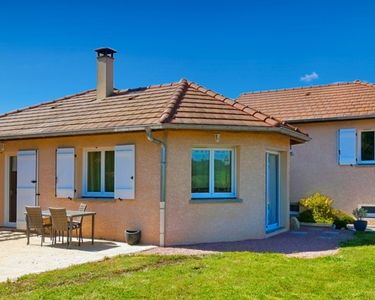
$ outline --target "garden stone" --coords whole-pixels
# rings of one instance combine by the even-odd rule
[[[290,222],[290,230],[299,230],[300,228],[300,223],[296,217],[291,217]]]

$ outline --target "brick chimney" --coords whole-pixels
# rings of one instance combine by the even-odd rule
[[[97,100],[101,100],[113,94],[113,66],[114,56],[115,50],[110,48],[99,48],[94,51],[97,53],[97,89],[96,87],[97,95]]]

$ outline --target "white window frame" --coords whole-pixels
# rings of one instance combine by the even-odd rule
[[[235,148],[216,148],[204,147],[198,148],[192,148],[191,153],[191,159],[190,163],[192,163],[192,157],[193,151],[209,151],[209,193],[193,193],[191,190],[191,195],[192,199],[208,199],[213,198],[211,199],[224,198],[235,198],[236,196],[236,156],[236,152]],[[214,172],[214,155],[215,151],[231,151],[232,155],[231,154],[232,159],[231,164],[232,169],[231,172],[231,188],[232,192],[228,193],[215,193],[214,190],[215,175]]]
[[[88,148],[84,149],[83,170],[83,185],[82,183],[83,188],[82,195],[85,197],[97,197],[110,198],[114,198],[114,192],[104,192],[105,186],[105,152],[108,151],[114,151],[115,153],[115,147],[100,147],[96,148]],[[87,183],[88,169],[87,171],[88,163],[88,153],[90,152],[101,152],[101,192],[88,192],[87,189]]]
[[[374,160],[362,160],[362,139],[361,137],[363,132],[374,132],[374,136],[375,134],[375,129],[366,129],[364,130],[359,130],[358,133],[357,138],[357,142],[358,148],[357,146],[358,163],[364,165],[368,164],[369,165],[375,164],[375,157],[374,155]],[[374,147],[375,149],[375,144]]]

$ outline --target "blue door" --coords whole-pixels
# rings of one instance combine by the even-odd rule
[[[266,155],[266,231],[271,231],[279,228],[280,226],[279,222],[280,210],[279,205],[280,207],[280,192],[279,163],[279,153],[275,152],[267,152]]]

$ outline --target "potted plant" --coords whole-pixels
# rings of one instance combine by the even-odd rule
[[[125,236],[126,242],[130,245],[136,245],[140,242],[141,236],[141,230],[131,230],[127,229],[129,230],[125,230]]]
[[[356,219],[357,219],[354,223],[354,227],[356,231],[365,231],[367,227],[367,223],[369,223],[365,220],[362,219],[367,217],[367,210],[363,208],[357,208],[353,210],[353,214]]]

